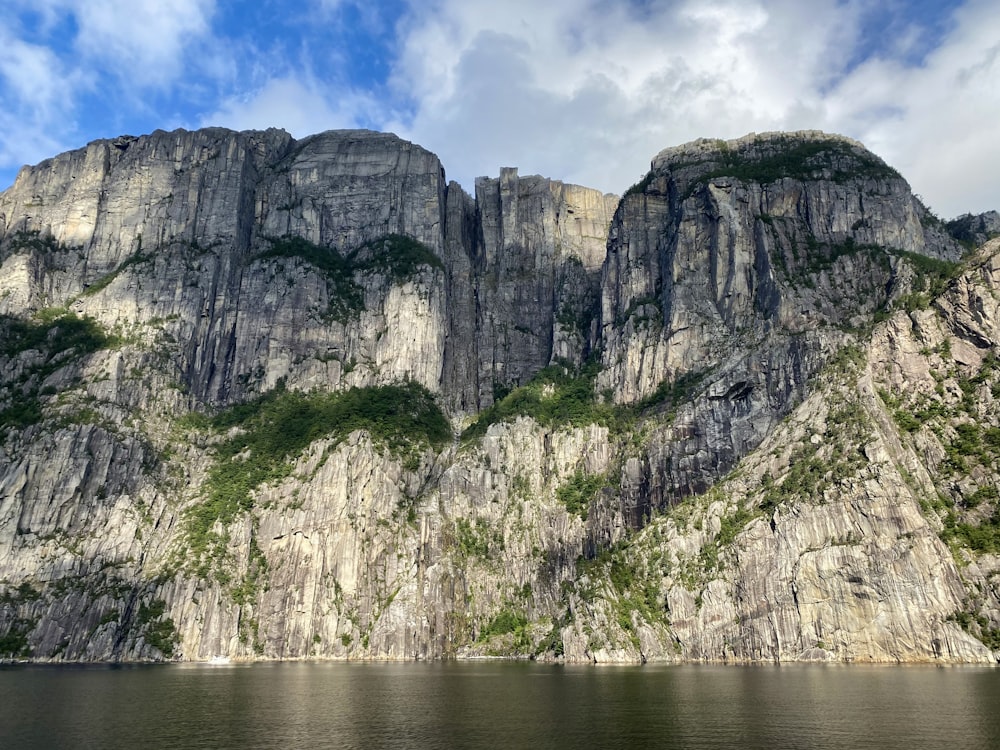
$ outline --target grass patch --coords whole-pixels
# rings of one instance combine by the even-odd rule
[[[312,266],[323,274],[328,285],[329,304],[326,316],[342,322],[359,315],[365,308],[363,287],[354,279],[358,273],[380,273],[396,284],[402,283],[418,274],[421,268],[428,267],[443,270],[443,263],[430,248],[417,240],[403,235],[391,234],[366,243],[346,254],[342,254],[334,248],[321,246],[297,236],[267,238],[271,245],[270,249],[258,255],[258,259],[298,258]]]
[[[718,154],[698,162],[675,165],[673,169],[703,165],[709,168],[689,184],[682,200],[691,195],[699,184],[718,178],[726,177],[748,182],[767,184],[786,178],[805,180],[826,179],[841,183],[857,179],[896,179],[900,174],[873,155],[838,140],[802,140],[790,137],[780,137],[769,143],[758,144],[756,154],[746,150],[731,150],[725,142],[721,142]]]
[[[97,294],[108,286],[123,272],[131,266],[152,261],[153,259],[151,255],[143,254],[141,250],[141,242],[140,240],[139,250],[128,257],[112,271],[100,277],[91,284],[86,287],[82,293],[83,296],[92,296]]]
[[[14,232],[8,247],[12,254],[35,251],[44,253],[67,252],[70,248],[60,243],[49,235],[42,235],[39,230],[19,230]]]
[[[537,373],[528,384],[515,388],[483,412],[462,434],[463,442],[484,436],[489,426],[497,423],[514,421],[518,416],[528,416],[544,427],[579,426],[591,424],[613,425],[621,417],[620,410],[598,399],[594,391],[594,383],[600,364],[595,360],[578,369],[566,363],[550,365]]]
[[[97,321],[89,317],[80,317],[64,308],[51,308],[37,312],[33,321],[10,316],[0,316],[0,358],[12,360],[32,351],[39,353],[23,367],[19,382],[9,383],[10,403],[0,411],[0,435],[12,429],[21,429],[41,421],[43,414],[41,387],[44,380],[61,368],[87,355],[117,344],[117,339],[106,334]]]
[[[385,447],[413,468],[420,451],[428,447],[440,450],[452,437],[450,425],[431,394],[422,385],[409,382],[398,385],[358,388],[338,393],[300,393],[280,387],[250,402],[232,407],[209,419],[211,430],[237,430],[215,448],[215,458],[203,488],[204,500],[188,511],[187,543],[198,558],[219,548],[222,540],[212,530],[216,523],[227,524],[253,507],[253,490],[264,483],[280,480],[290,475],[294,461],[312,442],[324,438],[342,439],[355,430],[366,430],[375,443]]]
[[[578,471],[556,490],[556,498],[563,503],[569,512],[577,515],[583,520],[587,519],[591,504],[601,490],[608,485],[608,478],[606,474],[586,475],[583,471]]]
[[[358,269],[364,272],[377,272],[386,275],[395,283],[402,283],[416,276],[422,268],[427,267],[444,271],[444,266],[440,258],[426,245],[410,237],[391,233],[385,237],[366,243],[353,252],[352,257]]]
[[[165,602],[161,599],[155,599],[148,605],[141,603],[137,619],[142,630],[142,636],[147,644],[161,652],[166,659],[172,657],[179,642],[179,636],[172,618],[164,618]]]

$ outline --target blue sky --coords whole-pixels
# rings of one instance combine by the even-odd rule
[[[902,172],[941,217],[1000,208],[1000,3],[990,0],[935,2],[928,0],[453,0],[256,0],[6,0],[5,22],[0,30],[0,188],[11,184],[19,167],[100,138],[214,124],[238,129],[283,127],[299,138],[325,129],[361,127],[392,131],[439,154],[448,174],[471,192],[476,175],[497,175],[501,165],[619,193],[639,179],[658,150],[699,137],[736,137],[752,131],[818,129],[856,137]]]

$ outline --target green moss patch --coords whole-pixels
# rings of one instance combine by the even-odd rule
[[[297,258],[309,264],[322,273],[326,280],[330,299],[327,314],[332,319],[345,321],[360,314],[365,308],[363,287],[355,280],[358,274],[378,273],[387,277],[395,284],[400,284],[416,276],[422,268],[444,269],[443,263],[429,247],[413,238],[396,234],[392,234],[368,242],[345,254],[341,254],[334,248],[321,246],[300,237],[292,236],[268,238],[271,248],[259,255],[257,259]]]
[[[341,440],[355,430],[366,430],[375,443],[385,446],[391,453],[408,461],[425,448],[441,449],[452,437],[450,425],[429,391],[419,384],[408,382],[403,384],[352,389],[341,393],[301,393],[278,388],[251,402],[232,407],[207,420],[212,430],[234,432],[215,448],[215,458],[203,488],[203,500],[188,511],[187,543],[196,556],[215,555],[221,540],[211,530],[217,522],[226,525],[253,508],[253,490],[263,484],[283,479],[290,475],[296,458],[314,441],[325,438]]]
[[[11,316],[0,316],[0,360],[13,360],[35,351],[37,356],[28,356],[17,382],[6,382],[7,394],[0,404],[7,403],[0,411],[0,436],[12,429],[22,429],[43,419],[42,384],[45,379],[61,368],[95,352],[117,344],[117,339],[107,334],[94,318],[78,316],[64,308],[53,308],[39,311],[31,321]]]

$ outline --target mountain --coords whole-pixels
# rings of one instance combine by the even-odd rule
[[[647,176],[620,197],[506,169],[464,193],[430,152],[387,133],[336,130],[296,141],[285,132],[208,129],[102,140],[25,169],[0,199],[0,657],[74,661],[512,656],[629,662],[650,660],[995,662],[1000,655],[1000,366],[1000,250],[995,213],[943,223],[915,199],[903,177],[856,141],[816,132],[758,134],[732,141],[701,140],[658,153]]]

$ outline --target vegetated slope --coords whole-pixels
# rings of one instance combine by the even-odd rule
[[[295,141],[283,133],[207,130],[101,141],[26,170],[0,200],[0,373],[0,656],[63,660],[350,657],[403,658],[488,654],[583,660],[992,660],[1000,621],[996,591],[996,244],[958,263],[962,250],[894,171],[853,141],[817,133],[769,134],[729,142],[701,141],[660,153],[648,177],[621,199],[504,169],[498,180],[478,180],[474,199],[446,181],[436,156],[390,135],[346,130]]]

